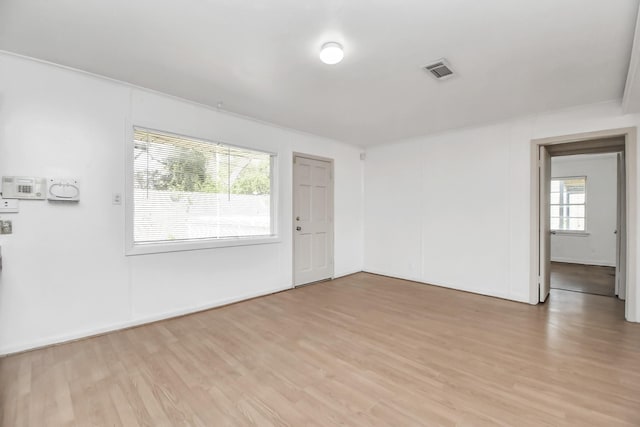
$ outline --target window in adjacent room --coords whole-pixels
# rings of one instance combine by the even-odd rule
[[[559,231],[585,231],[586,215],[586,177],[576,177],[554,178],[551,181],[551,229]]]
[[[221,246],[220,242],[250,243],[274,236],[273,179],[275,154],[140,128],[134,128],[133,154],[132,201],[133,206],[132,221],[133,248],[164,245],[167,251],[194,248],[192,243],[201,243],[198,247]]]

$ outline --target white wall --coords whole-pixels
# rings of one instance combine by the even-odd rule
[[[365,271],[400,277],[443,286],[530,303],[537,302],[536,294],[530,290],[531,139],[640,125],[640,115],[622,115],[620,102],[610,102],[533,116],[481,127],[469,128],[382,145],[368,149],[365,165]],[[636,303],[628,320],[640,319]]]
[[[14,235],[0,236],[5,269],[0,273],[0,355],[149,321],[292,287],[291,183],[293,151],[335,158],[335,275],[339,276],[362,270],[362,164],[357,147],[221,113],[205,107],[86,74],[0,53],[0,175],[71,176],[81,179],[82,197],[79,204],[56,204],[40,201],[21,201],[19,214],[2,214],[0,218],[13,220]],[[277,152],[279,156],[279,207],[281,243],[150,255],[125,256],[125,205],[111,205],[112,193],[125,193],[125,153],[132,124]]]
[[[14,235],[0,236],[5,268],[0,275],[0,355],[187,312],[290,287],[292,282],[291,208],[291,154],[295,151],[335,158],[335,276],[366,270],[524,302],[535,302],[529,288],[530,230],[530,139],[639,125],[639,115],[622,115],[619,102],[599,104],[387,144],[369,149],[364,171],[357,147],[249,120],[109,80],[0,53],[0,175],[73,176],[82,179],[82,200],[77,206],[23,200],[19,214],[2,214],[0,218],[14,220]],[[131,125],[135,124],[279,152],[281,243],[126,257],[124,235],[125,206],[111,205],[112,193],[124,193],[125,152]],[[637,303],[633,319],[640,319]]]
[[[556,261],[591,265],[616,266],[616,237],[615,233],[617,218],[617,155],[613,153],[599,154],[552,157],[552,177],[563,177],[586,176],[586,234],[565,233],[559,232],[551,237],[551,260]]]

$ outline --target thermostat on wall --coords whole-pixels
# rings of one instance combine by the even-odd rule
[[[69,178],[53,178],[48,180],[48,200],[57,201],[79,201],[80,192],[78,179]]]

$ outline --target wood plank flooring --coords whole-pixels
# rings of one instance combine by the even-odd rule
[[[581,292],[614,297],[615,295],[615,267],[585,265],[569,263],[551,262],[551,288],[567,290],[577,292]]]
[[[222,426],[269,425],[430,426],[543,426],[547,425],[602,426],[640,425],[640,325],[623,321],[623,303],[613,298],[554,290],[545,305],[533,306],[363,273],[347,277],[179,318],[0,359],[0,421],[3,426]]]

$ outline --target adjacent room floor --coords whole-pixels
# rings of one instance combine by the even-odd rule
[[[615,296],[615,267],[585,265],[569,263],[551,262],[551,288],[606,296]]]
[[[640,421],[640,326],[623,320],[623,301],[582,293],[553,290],[548,303],[534,306],[363,273],[351,276],[158,323],[0,359],[0,423],[5,426],[114,425],[192,426],[247,425],[403,425],[550,425],[597,426],[637,425]]]

